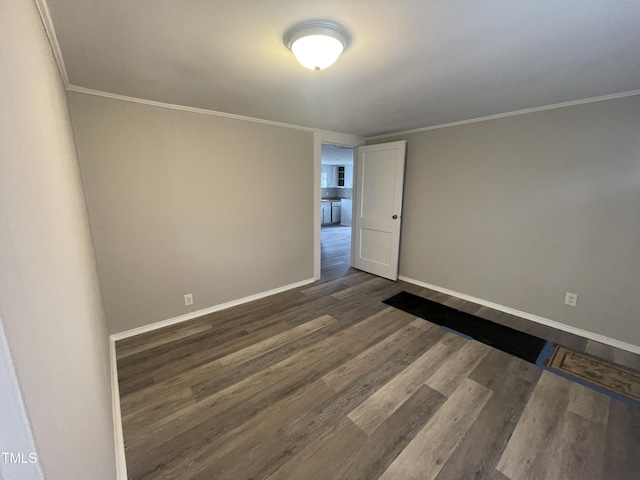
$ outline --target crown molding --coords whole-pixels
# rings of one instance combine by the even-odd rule
[[[622,98],[640,95],[640,89],[630,91],[611,94],[564,102],[548,105],[486,116],[465,120],[426,127],[371,136],[366,138],[368,140],[374,140],[393,136],[409,134],[438,129],[497,119],[513,116],[555,109],[572,106]]]
[[[49,40],[58,68],[61,78],[65,88],[69,88],[69,80],[59,43],[55,31],[46,0],[35,0],[35,3],[41,18],[42,23]]]
[[[343,135],[352,136],[347,134],[292,124],[229,113],[200,108],[167,103],[133,97],[101,91],[73,85],[68,85],[66,89],[69,91],[134,103],[200,114],[221,117],[287,128],[317,133],[321,133],[331,135]]]
[[[70,84],[67,71],[46,0],[34,0],[53,52],[65,89],[75,92],[136,103],[196,113],[223,117],[312,132],[335,134],[342,134],[341,132],[337,132],[275,121],[199,108],[154,101],[91,89]],[[640,89],[635,90],[564,102],[475,118],[420,128],[387,133],[373,136],[361,137],[368,141],[393,136],[409,134],[485,121],[572,106],[639,95]]]

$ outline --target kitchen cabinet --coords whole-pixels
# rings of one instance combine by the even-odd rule
[[[345,165],[344,170],[344,186],[347,188],[353,188],[353,172],[354,168],[353,165]]]
[[[321,188],[353,188],[353,165],[321,165]]]
[[[321,188],[333,188],[338,186],[338,180],[337,167],[334,165],[321,165]]]
[[[351,226],[352,222],[352,199],[341,199],[341,213],[340,224],[344,226]]]
[[[342,206],[341,201],[324,201],[324,199],[321,203],[321,225],[334,224],[340,224],[341,220]]]
[[[321,204],[321,224],[323,225],[332,223],[331,222],[331,212],[332,208],[331,201],[322,201]]]
[[[341,201],[332,201],[331,204],[331,223],[334,224],[338,224],[340,223],[341,213]]]

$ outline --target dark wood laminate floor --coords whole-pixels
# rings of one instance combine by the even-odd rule
[[[412,292],[637,368],[638,357],[634,355],[403,282],[393,282],[350,269],[338,257],[337,249],[323,261],[323,281],[116,343],[123,422],[129,479],[410,479],[640,479],[640,411],[485,345],[453,335],[428,322],[382,304],[379,300],[402,289]]]

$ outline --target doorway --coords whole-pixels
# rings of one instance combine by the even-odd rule
[[[321,143],[321,159],[320,182],[321,195],[320,216],[320,237],[321,277],[341,275],[349,269],[351,264],[352,206],[354,183],[354,147],[328,143]]]

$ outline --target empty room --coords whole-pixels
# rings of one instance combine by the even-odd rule
[[[0,480],[304,479],[533,480],[637,480],[640,476],[640,2],[621,0],[397,0],[208,0],[0,0]]]

